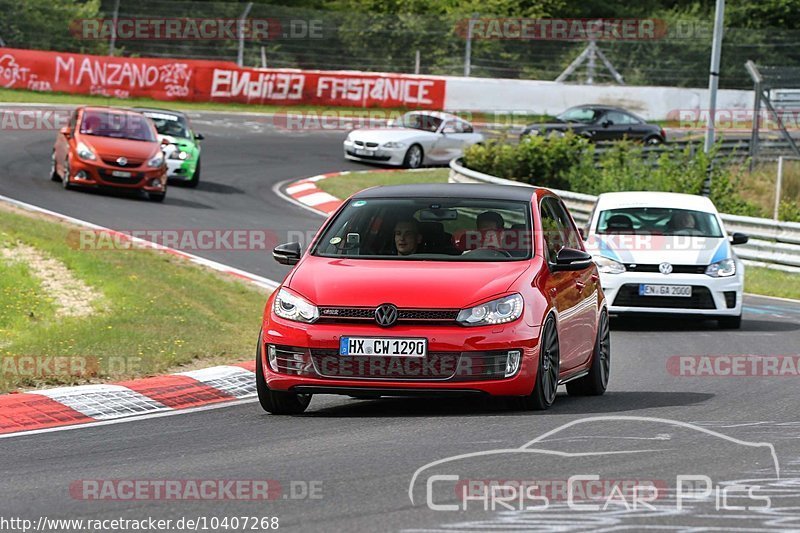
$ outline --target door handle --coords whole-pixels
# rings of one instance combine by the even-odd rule
[[[595,282],[599,281],[600,278],[598,274],[591,274],[591,280]]]
[[[551,290],[550,291],[551,295],[556,296],[557,292],[557,288],[553,287],[549,289]]]
[[[587,285],[583,282],[578,280],[576,283],[577,288],[582,291],[585,287]]]

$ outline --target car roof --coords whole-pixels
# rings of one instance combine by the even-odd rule
[[[644,206],[692,210],[716,213],[716,208],[709,198],[697,195],[667,192],[652,192],[641,191],[637,192],[624,192],[604,193],[598,196],[597,207],[598,211],[617,208],[636,207]]]
[[[133,110],[135,111],[144,113],[147,112],[159,113],[168,114],[180,117],[186,117],[185,113],[178,111],[160,108],[142,107],[134,107]]]
[[[535,196],[540,189],[535,187],[485,184],[405,184],[401,185],[380,186],[370,188],[354,194],[353,198],[415,198],[419,197],[434,198],[463,198],[529,201]]]
[[[126,108],[121,108],[109,106],[82,106],[80,109],[84,111],[97,111],[114,113],[123,114],[133,114],[140,115],[141,113],[137,110]]]

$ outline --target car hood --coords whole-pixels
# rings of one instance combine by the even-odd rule
[[[297,267],[287,282],[288,287],[307,298],[316,305],[335,306],[374,307],[384,303],[391,303],[401,308],[463,308],[479,301],[507,291],[511,286],[530,266],[529,261],[491,262],[461,262],[353,259],[339,258],[326,258],[308,255]]]
[[[586,244],[587,252],[598,255],[627,264],[631,263],[642,264],[658,264],[666,262],[676,265],[707,265],[733,256],[729,242],[724,238],[694,237],[685,236],[603,235],[592,234]]]
[[[349,136],[352,139],[367,142],[372,142],[383,143],[391,141],[398,142],[409,139],[429,136],[434,138],[436,134],[417,129],[397,127],[391,128],[361,129],[352,131]]]
[[[183,151],[192,152],[197,146],[189,139],[159,134],[158,137],[160,142],[162,139],[174,145],[175,145]]]
[[[159,148],[159,144],[155,142],[139,141],[106,137],[86,135],[81,135],[79,141],[83,142],[92,148],[101,156],[124,156],[131,159],[146,159],[152,156]]]

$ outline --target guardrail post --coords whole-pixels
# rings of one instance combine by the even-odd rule
[[[783,165],[784,157],[779,155],[778,159],[777,174],[775,196],[774,210],[773,215],[773,219],[777,221],[779,218],[779,213],[780,201],[782,189],[782,183]]]
[[[246,19],[252,7],[252,2],[248,2],[238,22],[238,44],[237,65],[241,68],[243,65],[244,41],[244,27]]]

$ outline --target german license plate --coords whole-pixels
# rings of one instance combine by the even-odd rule
[[[678,297],[691,297],[692,293],[692,286],[672,285],[639,284],[639,296],[655,296]]]
[[[372,156],[376,153],[375,152],[374,150],[362,149],[355,149],[355,150],[356,155],[367,156]]]
[[[339,352],[341,356],[380,356],[403,357],[424,357],[427,353],[427,339],[411,338],[381,338],[359,337],[342,337],[340,340],[340,347]]]
[[[113,177],[127,178],[131,177],[132,173],[131,172],[119,171],[112,171],[111,173]]]

